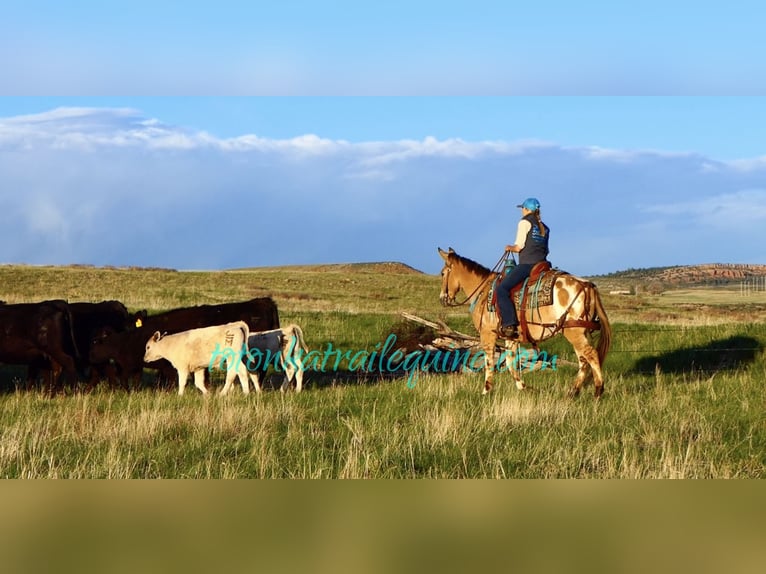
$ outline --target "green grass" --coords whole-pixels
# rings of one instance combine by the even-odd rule
[[[121,300],[130,310],[146,309],[160,311],[182,306],[241,300],[262,296],[272,296],[286,311],[338,311],[348,313],[387,313],[408,310],[436,309],[438,305],[439,278],[418,273],[375,272],[376,266],[360,267],[352,272],[337,270],[313,271],[302,268],[283,268],[225,271],[187,271],[69,267],[0,266],[0,297],[9,303],[36,301],[48,298],[59,298],[75,301]]]
[[[265,393],[259,396],[203,397],[194,393],[183,397],[151,391],[130,394],[107,391],[50,399],[34,393],[16,393],[3,397],[0,403],[3,431],[0,441],[0,468],[3,477],[40,478],[228,478],[245,477],[284,478],[413,478],[417,477],[548,478],[762,478],[766,449],[762,392],[751,383],[751,373],[737,371],[710,378],[659,375],[649,378],[626,374],[610,378],[609,395],[599,403],[586,396],[574,401],[565,398],[567,381],[558,374],[540,374],[528,379],[535,390],[518,392],[509,381],[488,397],[480,397],[477,377],[421,375],[414,390],[399,380],[367,385],[332,386],[297,394]]]
[[[481,396],[483,374],[419,374],[413,389],[403,377],[379,379],[307,373],[304,393],[267,392],[243,397],[238,387],[228,397],[203,397],[192,387],[180,398],[171,391],[148,388],[131,394],[102,385],[92,393],[73,392],[49,398],[39,392],[8,389],[0,395],[0,476],[8,478],[711,478],[763,478],[766,467],[766,425],[763,384],[766,379],[766,326],[750,322],[692,321],[696,309],[679,310],[682,319],[657,325],[649,322],[657,310],[644,298],[641,310],[619,310],[624,299],[605,297],[607,310],[614,312],[614,344],[606,365],[606,395],[594,401],[590,385],[576,401],[566,398],[576,370],[564,364],[556,370],[524,374],[530,390],[517,391],[509,374],[499,375],[496,389],[487,397]],[[9,302],[59,297],[75,300],[121,299],[132,308],[164,309],[177,305],[232,300],[270,293],[278,302],[282,323],[298,322],[304,329],[311,348],[373,349],[400,320],[397,312],[407,310],[428,318],[442,318],[456,329],[472,333],[465,308],[445,311],[438,306],[439,277],[410,274],[273,269],[214,273],[64,268],[1,268],[1,297]],[[566,360],[575,359],[567,342],[560,337],[545,342],[541,348]],[[622,320],[634,312],[636,320]]]

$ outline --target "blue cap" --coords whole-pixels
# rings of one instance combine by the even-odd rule
[[[522,207],[531,211],[535,211],[540,209],[540,202],[535,198],[527,198],[523,203],[516,206],[522,209]]]

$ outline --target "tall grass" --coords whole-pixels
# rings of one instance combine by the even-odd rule
[[[564,397],[567,380],[559,375],[536,374],[531,391],[518,392],[508,380],[490,397],[480,397],[477,376],[422,374],[413,390],[399,380],[375,384],[313,388],[301,394],[264,393],[260,396],[182,397],[148,390],[132,394],[103,390],[94,393],[49,399],[29,392],[6,395],[0,402],[3,431],[0,440],[0,474],[5,477],[44,478],[142,478],[173,477],[206,478],[262,477],[267,478],[467,478],[755,478],[763,476],[766,447],[762,395],[746,372],[736,372],[685,382],[660,375],[649,381],[633,376],[612,377],[608,398],[597,402],[586,396],[574,402]]]
[[[482,398],[482,373],[419,373],[413,389],[404,378],[354,377],[347,373],[307,373],[305,392],[203,397],[193,389],[180,398],[171,391],[151,388],[131,393],[100,386],[92,393],[73,392],[49,398],[36,391],[16,391],[11,385],[0,396],[0,476],[10,478],[750,478],[763,478],[766,465],[766,427],[764,398],[766,326],[749,323],[688,325],[623,322],[616,318],[613,348],[606,365],[606,395],[596,402],[588,386],[577,401],[566,398],[576,370],[571,366],[524,374],[530,390],[517,391],[509,374],[500,374],[495,392]],[[21,285],[4,284],[1,298],[30,300],[58,297],[86,300],[119,297],[120,288],[132,297],[131,307],[161,309],[187,298],[192,304],[250,296],[255,291],[279,294],[280,285],[294,279],[284,299],[276,295],[282,321],[302,324],[312,348],[371,349],[389,333],[401,309],[444,320],[457,329],[471,332],[465,310],[445,312],[437,306],[438,278],[419,275],[357,275],[343,287],[340,276],[302,271],[305,276],[291,277],[287,270],[190,274],[165,271],[125,271],[122,277],[99,272],[83,283],[80,269],[27,269]],[[575,360],[566,341],[559,337],[545,343],[542,348],[567,360]],[[2,268],[0,278],[7,282],[9,268]]]

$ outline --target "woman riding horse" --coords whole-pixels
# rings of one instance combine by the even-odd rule
[[[602,367],[611,342],[611,327],[596,286],[591,282],[563,272],[555,272],[549,301],[521,309],[526,322],[525,338],[534,344],[560,333],[571,343],[577,356],[579,367],[571,394],[577,395],[588,378],[593,377],[595,388],[595,396],[599,397],[604,391]],[[448,252],[438,249],[445,264],[441,272],[442,280],[440,299],[443,305],[457,305],[454,298],[461,289],[467,294],[473,323],[478,332],[485,359],[485,377],[484,394],[492,390],[494,373],[499,368],[495,363],[498,317],[487,298],[497,274],[485,267],[456,253],[451,248]],[[517,388],[524,389],[524,384],[517,369],[512,368],[514,356],[518,356],[519,340],[506,340],[506,366],[513,374]],[[598,342],[594,347],[590,335],[599,330]]]
[[[511,289],[529,277],[534,265],[540,262],[545,261],[549,252],[549,229],[542,221],[540,217],[540,202],[535,198],[528,198],[521,204],[517,206],[522,209],[522,219],[518,222],[515,244],[506,246],[505,252],[515,252],[519,254],[519,264],[509,273],[504,277],[497,287],[498,303],[502,323],[497,332],[500,337],[514,340],[519,338],[518,327],[519,323],[514,305],[510,297]]]

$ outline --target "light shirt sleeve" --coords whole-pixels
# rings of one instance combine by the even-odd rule
[[[523,219],[519,221],[517,229],[517,233],[515,243],[519,249],[523,249],[525,245],[527,236],[532,227],[531,223],[527,219]]]

